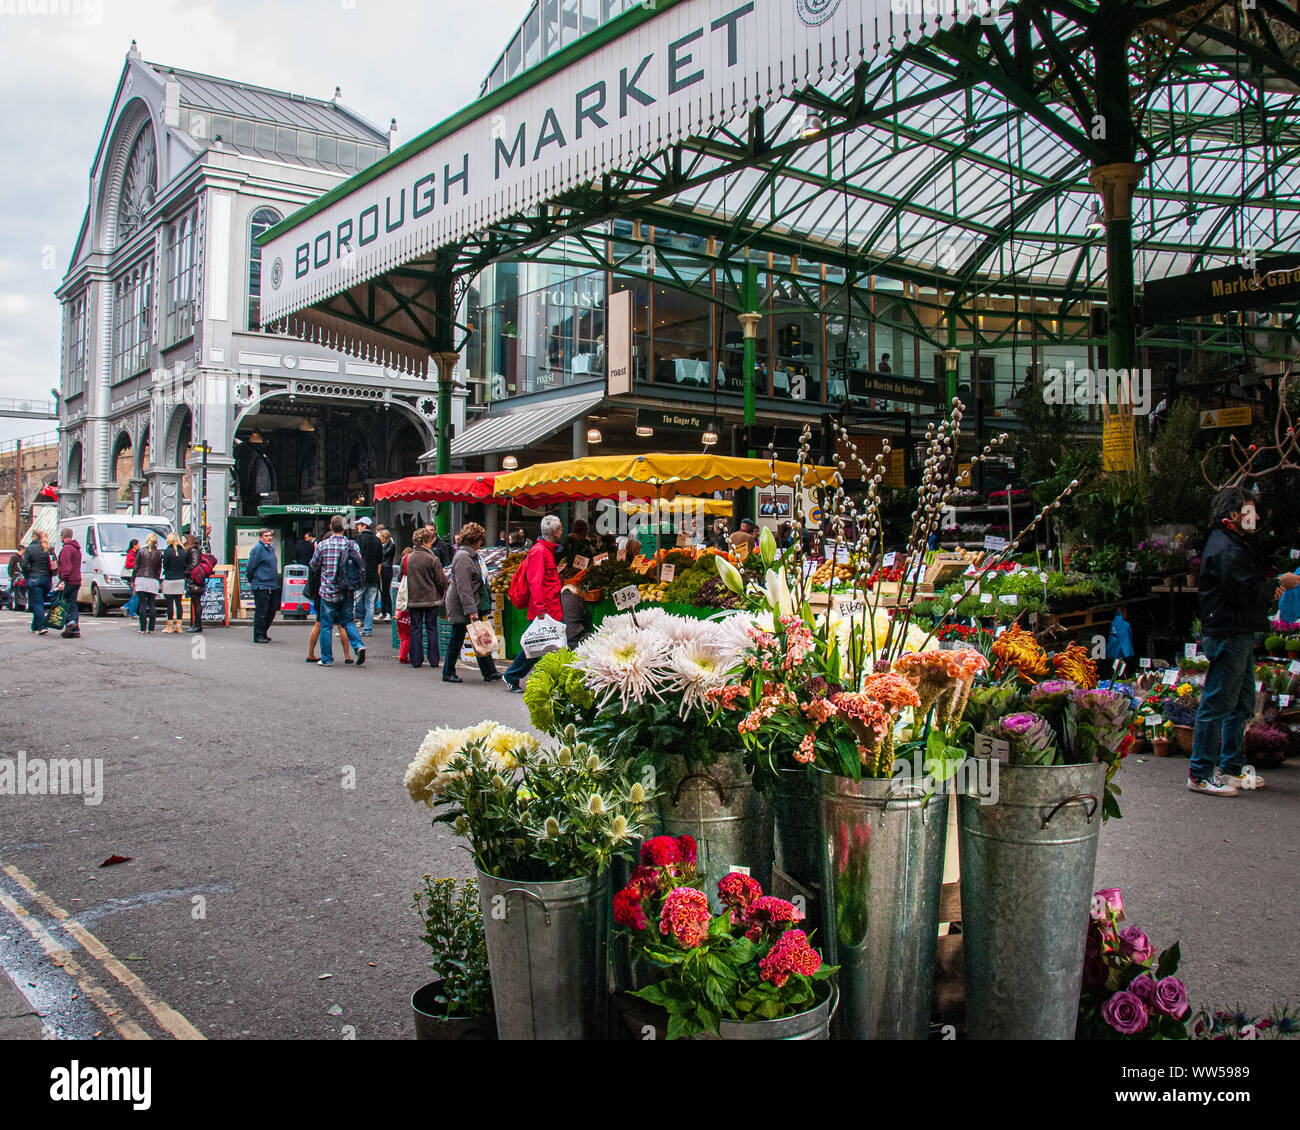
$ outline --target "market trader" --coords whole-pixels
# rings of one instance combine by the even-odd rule
[[[1255,500],[1240,487],[1227,487],[1216,493],[1211,510],[1211,530],[1203,552],[1199,583],[1199,613],[1202,624],[1203,649],[1210,663],[1196,717],[1187,788],[1206,795],[1235,796],[1240,787],[1261,788],[1265,782],[1244,766],[1244,728],[1255,711],[1254,634],[1269,628],[1268,613],[1273,602],[1285,591],[1300,585],[1300,576],[1290,572],[1278,576],[1261,567],[1251,541],[1259,523]]]
[[[252,549],[247,561],[246,574],[254,599],[254,643],[270,643],[268,633],[275,614],[277,603],[276,598],[280,582],[278,561],[273,545],[273,530],[263,528],[259,534],[259,541]]]

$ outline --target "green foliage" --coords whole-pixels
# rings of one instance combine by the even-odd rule
[[[734,729],[710,723],[710,715],[702,709],[692,711],[684,718],[679,716],[677,704],[649,698],[642,704],[631,703],[625,711],[614,708],[599,712],[582,730],[584,738],[616,759],[634,763],[634,774],[648,766],[663,767],[667,758],[674,755],[684,757],[692,772],[716,763],[723,752],[736,749],[737,741]]]
[[[427,873],[423,878],[423,890],[413,893],[414,907],[425,925],[423,939],[432,950],[429,966],[443,981],[441,992],[435,999],[443,1012],[443,1019],[469,1018],[493,1012],[493,1005],[486,947],[477,879],[471,877],[462,881],[457,898],[457,880],[450,878],[433,879]]]
[[[435,806],[434,823],[448,823],[468,839],[477,868],[492,876],[522,881],[560,881],[603,873],[614,858],[626,855],[641,829],[648,793],[640,783],[632,784],[624,767],[598,755],[594,748],[578,740],[576,730],[569,726],[561,735],[563,744],[550,751],[521,750],[515,755],[516,769],[507,779],[482,740],[472,742],[448,765],[448,779]]]
[[[1153,472],[1145,482],[1145,501],[1152,526],[1175,524],[1190,524],[1200,527],[1205,523],[1212,491],[1204,478],[1201,465],[1207,433],[1200,428],[1199,410],[1191,401],[1178,399],[1174,401],[1167,417],[1151,443],[1149,451]],[[1212,479],[1221,475],[1221,460],[1215,455],[1206,466]]]
[[[523,702],[528,709],[533,726],[546,734],[555,735],[570,725],[583,726],[589,724],[596,715],[594,696],[584,683],[580,673],[572,667],[573,652],[567,649],[546,653],[533,669],[524,691]]]

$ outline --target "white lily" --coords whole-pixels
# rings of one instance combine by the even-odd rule
[[[792,595],[783,570],[779,571],[769,569],[766,574],[766,590],[769,602],[775,616],[779,617],[792,616],[794,611]]]

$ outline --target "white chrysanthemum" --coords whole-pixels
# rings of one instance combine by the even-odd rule
[[[750,632],[756,625],[756,621],[749,613],[731,613],[716,620],[709,620],[711,644],[721,653],[734,655],[738,657],[753,643]]]
[[[669,689],[682,692],[682,701],[679,713],[682,718],[691,710],[702,703],[705,694],[709,689],[726,684],[727,675],[734,663],[727,663],[715,648],[691,641],[674,648],[668,660],[673,674]]]
[[[624,628],[610,633],[600,632],[579,645],[572,665],[582,672],[586,684],[600,699],[603,706],[616,696],[626,711],[630,703],[642,704],[648,696],[660,697],[664,681],[671,670],[667,664],[672,642],[661,632],[651,629]]]
[[[405,785],[414,802],[432,806],[449,777],[445,772],[446,767],[461,749],[464,743],[464,731],[441,727],[427,733],[405,775]]]
[[[669,615],[653,626],[661,631],[676,645],[704,640],[710,633],[707,622],[692,617]]]

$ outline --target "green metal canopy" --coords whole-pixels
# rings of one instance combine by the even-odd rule
[[[1111,364],[1133,359],[1132,290],[1142,282],[1297,249],[1300,238],[1300,21],[1295,0],[1259,0],[1252,8],[1222,0],[1006,3],[980,14],[965,0],[941,4],[888,0],[758,1],[724,6],[738,30],[752,17],[775,20],[785,8],[829,10],[850,32],[821,44],[820,64],[787,68],[788,44],[771,43],[772,71],[749,78],[697,128],[665,129],[587,175],[552,146],[523,208],[494,211],[421,249],[413,239],[377,268],[337,264],[307,302],[263,302],[269,320],[287,319],[290,330],[423,371],[429,354],[455,349],[468,329],[455,313],[468,279],[495,260],[533,258],[610,269],[705,293],[710,272],[722,270],[733,282],[712,300],[746,310],[743,271],[757,255],[769,280],[808,308],[866,309],[871,286],[902,290],[912,330],[940,345],[993,344],[1028,321],[1046,339],[1086,338],[1093,304],[1109,304]],[[567,99],[605,47],[624,42],[623,107],[647,33],[659,29],[659,50],[690,70],[692,45],[722,39],[711,0],[661,0],[629,10],[556,51],[271,231],[265,241],[300,257],[303,238],[319,259],[319,217],[351,198],[360,216],[379,177],[490,123],[510,141],[511,112],[571,73]],[[1292,302],[1263,321],[1275,356],[1293,353],[1298,309]],[[635,220],[633,236],[611,239],[610,220]],[[1137,176],[1128,220],[1124,169]]]

